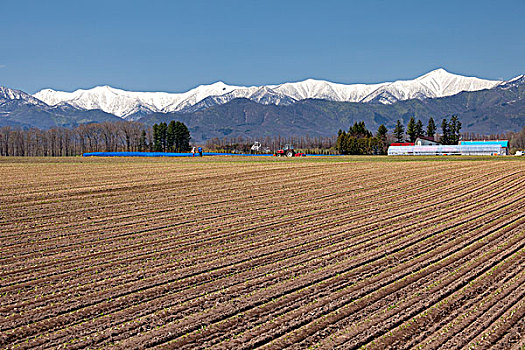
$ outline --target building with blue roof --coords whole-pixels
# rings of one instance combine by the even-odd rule
[[[472,140],[468,141],[460,141],[459,144],[462,145],[500,145],[501,147],[508,148],[508,145],[509,141],[507,140]]]
[[[508,155],[509,140],[469,140],[467,141],[461,141],[460,140],[459,145],[498,145],[503,148],[506,155]]]

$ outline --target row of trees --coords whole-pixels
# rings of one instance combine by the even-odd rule
[[[524,127],[518,132],[514,133],[510,133],[507,138],[510,139],[510,144],[511,150],[513,153],[517,150],[525,150],[525,127]],[[507,139],[505,138],[498,138],[501,139]]]
[[[107,151],[189,151],[190,132],[182,122],[159,123],[149,128],[140,123],[123,121],[81,125],[74,129],[58,128],[43,130],[34,128],[25,130],[9,127],[0,127],[0,156],[70,156],[79,155],[86,152]],[[390,140],[385,126],[381,125],[374,136],[366,127],[364,122],[357,122],[347,132],[340,130],[337,137],[311,137],[307,136],[295,137],[267,137],[257,140],[274,151],[285,144],[293,144],[297,150],[307,153],[327,154],[336,152],[346,154],[385,154]],[[241,137],[220,139],[216,138],[207,141],[206,148],[213,151],[234,151],[249,153],[251,146],[257,139]],[[525,127],[520,132],[494,135],[462,134],[463,139],[510,139],[511,150],[525,149]],[[444,118],[442,125],[443,133],[441,141],[447,144],[456,144],[460,138],[461,123],[454,115],[449,122]],[[412,140],[423,134],[421,121],[412,121],[407,128],[408,137]],[[400,143],[405,137],[403,126],[399,121],[393,134]],[[424,136],[435,137],[435,122],[430,119]],[[410,125],[415,125],[413,133]]]
[[[186,126],[180,122],[170,122],[170,125],[155,126],[151,128],[147,127],[141,123],[135,122],[120,121],[118,122],[107,122],[81,125],[73,129],[65,128],[55,128],[47,130],[41,130],[36,128],[24,129],[13,128],[8,126],[0,128],[0,156],[73,156],[88,152],[107,151],[185,151],[189,149],[190,134]],[[166,133],[159,133],[159,129],[165,129]]]
[[[442,135],[440,141],[442,144],[449,145],[453,145],[458,144],[461,138],[460,132],[462,125],[460,121],[458,120],[457,116],[452,116],[450,122],[447,121],[447,119],[443,119],[442,124]]]
[[[335,136],[329,137],[293,136],[285,137],[279,135],[272,137],[268,136],[260,138],[238,136],[238,137],[213,138],[206,141],[206,149],[214,152],[241,153],[250,153],[253,144],[258,141],[272,153],[286,144],[290,144],[294,146],[296,150],[302,152],[310,154],[326,154],[335,153],[334,148],[336,140]]]
[[[418,118],[417,122],[412,116],[407,126],[406,133],[409,142],[414,142],[417,138],[425,136],[434,139],[436,134],[436,124],[432,117],[429,120],[425,134],[423,123]],[[461,136],[460,132],[462,125],[456,116],[452,116],[449,123],[447,119],[443,119],[441,126],[442,132],[439,142],[443,144],[448,145],[458,144]],[[405,130],[403,125],[400,120],[397,120],[396,126],[393,131],[396,142],[401,142],[405,141]]]
[[[354,125],[349,128],[348,132],[339,129],[336,145],[337,151],[341,154],[361,155],[366,154],[386,154],[387,148],[388,148],[387,135],[388,130],[384,125],[380,125],[375,136],[366,127],[364,121],[359,122],[355,122]]]
[[[185,152],[190,150],[190,132],[186,125],[179,121],[172,121],[168,124],[163,122],[159,124],[154,124],[152,129],[153,135],[153,150],[160,152]],[[146,141],[146,133],[144,130],[141,141]],[[146,146],[145,142],[143,146]]]
[[[68,156],[79,155],[85,152],[100,151],[135,151],[140,150],[139,141],[141,133],[145,128],[143,124],[123,121],[121,122],[109,122],[81,125],[73,129],[65,128],[57,128],[42,130],[36,128],[26,129],[13,128],[8,126],[0,128],[0,156]]]

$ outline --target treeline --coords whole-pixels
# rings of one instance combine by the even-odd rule
[[[348,132],[339,130],[335,148],[340,154],[361,155],[379,155],[386,154],[390,141],[387,128],[383,125],[380,125],[375,135],[366,128],[364,121],[354,123],[349,129]],[[425,128],[420,119],[416,121],[412,116],[407,125],[406,132],[403,124],[398,119],[392,134],[393,137],[398,143],[409,142],[413,143],[418,137],[425,137],[429,139],[435,140],[436,136],[436,124],[432,117]],[[458,144],[460,137],[461,123],[456,116],[452,116],[450,122],[444,118],[441,125],[443,132],[438,140],[443,144]]]
[[[503,139],[509,139],[510,141],[510,146],[512,155],[513,154],[518,150],[525,150],[525,127],[523,127],[519,132],[511,133],[507,134],[509,138],[500,138]]]
[[[269,153],[273,153],[282,147],[287,144],[293,145],[296,151],[311,154],[336,154],[335,147],[336,137],[311,137],[307,136],[293,136],[287,137],[277,136],[273,137],[267,136],[263,138],[243,137],[242,136],[236,137],[213,138],[206,141],[206,149],[213,152],[240,153],[250,153],[252,145],[256,142],[260,142],[263,147]]]
[[[190,132],[186,125],[179,121],[170,121],[169,124],[163,122],[159,124],[154,124],[152,129],[153,133],[152,147],[154,151],[161,152],[185,152],[190,150]],[[146,140],[147,134],[143,130],[141,138],[141,144],[145,147],[147,147]]]
[[[72,129],[66,128],[56,128],[45,130],[35,128],[27,129],[19,129],[6,126],[0,128],[0,156],[76,156],[87,152],[110,151],[185,151],[189,150],[190,134],[188,129],[182,122],[175,122],[156,124],[151,128],[137,122],[121,121],[117,122],[107,122],[92,124],[84,124]]]
[[[366,127],[364,121],[359,122],[355,122],[354,125],[349,128],[348,132],[341,130],[339,130],[336,142],[336,150],[341,154],[359,155],[378,154],[386,154],[388,146],[387,137],[387,129],[384,125],[380,125],[375,136]]]
[[[398,119],[393,132],[395,138],[397,142],[409,142],[413,143],[418,137],[426,137],[435,140],[436,138],[436,124],[432,117],[430,118],[426,128],[426,132],[425,133],[423,123],[418,118],[417,122],[413,116],[407,124],[406,135],[404,125]],[[452,116],[450,122],[446,118],[442,120],[441,126],[442,132],[438,140],[441,144],[450,145],[458,144],[461,137],[461,129],[462,125],[457,116]]]
[[[141,131],[146,130],[143,124],[139,123],[122,121],[123,122],[107,122],[81,125],[73,129],[65,128],[57,128],[42,130],[36,128],[26,129],[18,129],[10,127],[0,127],[0,156],[70,156],[79,155],[86,152],[105,151],[141,151],[140,142]]]
[[[137,122],[118,121],[93,124],[84,124],[72,129],[66,128],[55,128],[47,130],[35,129],[19,129],[5,126],[0,128],[0,156],[76,156],[86,152],[109,151],[167,151],[184,152],[189,150],[191,137],[189,130],[182,122],[173,121],[168,124],[162,123],[149,127]],[[323,137],[298,136],[294,137],[267,137],[260,139],[241,137],[234,138],[210,139],[205,143],[208,151],[250,153],[254,141],[259,141],[268,152],[273,153],[286,144],[292,144],[297,151],[313,154],[385,154],[392,137],[399,142],[415,140],[419,135],[439,139],[446,144],[457,144],[460,138],[461,123],[454,115],[450,122],[444,119],[441,126],[443,131],[441,137],[437,137],[435,123],[431,118],[424,132],[422,123],[413,118],[408,122],[406,136],[404,127],[399,121],[392,135],[388,135],[386,127],[380,126],[374,136],[365,126],[364,122],[354,123],[347,132],[340,130],[337,136]],[[511,152],[525,149],[525,127],[521,131],[513,133],[487,135],[468,133],[461,134],[463,140],[481,140],[506,139],[510,140]]]

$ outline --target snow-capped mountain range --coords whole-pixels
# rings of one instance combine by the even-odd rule
[[[371,102],[390,104],[403,100],[447,97],[466,91],[476,91],[493,88],[505,82],[492,80],[485,80],[474,77],[467,77],[450,73],[441,68],[430,72],[413,80],[403,80],[374,84],[354,84],[348,85],[319,80],[309,79],[304,81],[277,85],[255,86],[246,87],[228,85],[222,82],[217,82],[210,85],[202,85],[183,93],[149,92],[139,92],[127,91],[106,86],[100,86],[85,90],[80,89],[73,92],[64,92],[45,88],[32,96],[51,106],[67,105],[86,110],[98,109],[125,119],[132,119],[152,113],[190,112],[226,103],[237,98],[246,98],[262,104],[289,105],[304,99],[321,99],[342,102]]]

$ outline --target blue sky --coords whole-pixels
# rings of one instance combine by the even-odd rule
[[[455,73],[492,79],[509,79],[525,72],[525,53],[524,0],[476,1],[333,1],[251,0],[129,1],[16,1],[0,0],[0,85],[23,90],[30,93],[46,88],[69,91],[105,84],[129,90],[182,92],[196,86],[221,80],[229,84],[246,85],[260,85],[315,78],[344,83],[370,83],[413,78],[439,67]]]

